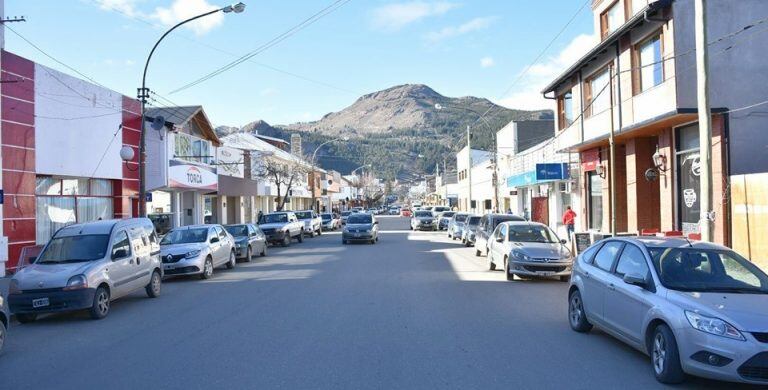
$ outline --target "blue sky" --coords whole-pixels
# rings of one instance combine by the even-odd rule
[[[202,84],[174,94],[168,93],[257,48],[333,2],[329,0],[246,0],[247,10],[240,14],[217,14],[202,23],[176,31],[160,45],[149,69],[148,87],[177,104],[201,104],[216,125],[241,125],[259,118],[276,125],[318,119],[324,114],[347,107],[360,95],[403,83],[425,83],[446,96],[480,96],[516,108],[552,108],[536,92],[594,42],[591,12],[587,5],[547,54],[506,96],[502,94],[582,5],[583,0],[504,0],[410,1],[354,0],[243,64]],[[146,55],[164,28],[211,5],[227,5],[213,0],[5,0],[5,16],[24,15],[28,21],[9,26],[58,59],[107,86],[131,97],[136,93]],[[72,72],[51,61],[8,30],[5,49],[67,73]]]

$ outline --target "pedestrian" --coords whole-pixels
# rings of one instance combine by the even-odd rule
[[[512,208],[508,208],[507,210],[507,214],[512,215],[513,213],[511,209]]]
[[[263,215],[262,209],[258,211],[257,223],[260,223],[262,219]]]
[[[563,223],[566,227],[568,239],[570,242],[571,237],[574,232],[576,213],[572,210],[571,206],[566,206],[566,210],[563,216]]]

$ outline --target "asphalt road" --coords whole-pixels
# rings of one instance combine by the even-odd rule
[[[658,388],[646,356],[596,330],[587,335],[571,332],[566,319],[566,284],[553,280],[506,282],[502,273],[486,271],[484,259],[474,257],[474,251],[446,238],[444,233],[412,233],[405,218],[382,217],[380,243],[341,246],[339,233],[329,233],[286,248],[270,248],[268,257],[238,267],[233,271],[219,270],[211,281],[181,278],[166,281],[161,298],[148,300],[142,291],[114,303],[109,317],[101,321],[89,320],[86,314],[67,314],[44,317],[34,324],[14,324],[0,361],[0,386],[4,389],[126,389],[149,388],[176,389],[250,388],[321,389],[429,389],[434,388],[485,389],[497,388],[640,389]],[[738,386],[691,378],[683,388],[734,388]]]

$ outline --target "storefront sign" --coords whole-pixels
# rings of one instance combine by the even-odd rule
[[[511,176],[507,178],[507,187],[510,188],[526,186],[536,183],[536,173],[532,171],[528,172],[522,174]]]
[[[185,162],[177,160],[171,160],[169,163],[169,187],[174,188],[205,189],[214,191],[218,189],[218,178],[215,169],[199,165],[195,165]]]
[[[242,150],[226,147],[219,147],[217,151],[217,168],[218,174],[223,175],[241,178],[244,178],[244,153]]]
[[[592,245],[592,240],[591,233],[587,232],[581,233],[574,233],[574,239],[576,251],[577,254],[580,254]]]
[[[599,148],[595,148],[581,152],[580,159],[581,157],[581,164],[583,172],[593,171],[597,169],[597,167],[600,163],[600,157]]]
[[[567,163],[545,163],[541,164],[536,164],[536,181],[556,180],[560,180],[569,179],[569,171]]]

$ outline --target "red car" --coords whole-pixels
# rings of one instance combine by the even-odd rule
[[[412,213],[410,209],[404,209],[406,208],[402,209],[401,210],[400,215],[404,217],[411,217],[412,215]]]

